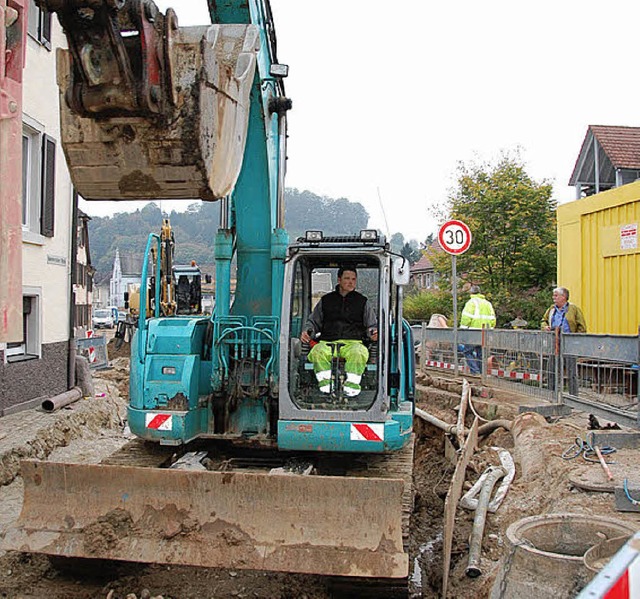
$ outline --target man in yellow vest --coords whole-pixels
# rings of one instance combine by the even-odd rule
[[[465,305],[461,317],[460,328],[479,329],[488,328],[492,329],[495,328],[496,322],[495,312],[491,303],[481,293],[481,288],[477,285],[472,285],[470,289],[471,296]],[[463,351],[471,374],[481,374],[481,366],[482,348],[478,345],[465,345]]]

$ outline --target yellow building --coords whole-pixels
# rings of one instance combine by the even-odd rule
[[[590,126],[570,182],[575,186],[581,199],[559,206],[557,211],[558,231],[558,283],[571,291],[570,301],[581,307],[586,317],[589,332],[615,334],[637,334],[640,323],[640,157],[640,128],[620,127]]]

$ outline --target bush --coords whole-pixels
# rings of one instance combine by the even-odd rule
[[[511,328],[509,323],[515,319],[519,318],[527,321],[526,329],[538,329],[542,318],[546,310],[552,302],[552,295],[551,288],[545,289],[534,288],[515,294],[505,291],[485,294],[492,303],[496,314],[497,328]],[[439,313],[447,317],[449,326],[453,326],[453,300],[449,291],[420,291],[408,293],[404,301],[404,316],[408,321],[428,322],[432,314]],[[470,297],[469,293],[458,293],[458,323],[465,304]]]
[[[443,314],[452,325],[451,318],[453,311],[453,302],[451,294],[447,292],[437,290],[435,291],[426,291],[412,292],[405,297],[403,307],[403,314],[406,319],[412,321],[429,321],[432,314],[436,313]]]

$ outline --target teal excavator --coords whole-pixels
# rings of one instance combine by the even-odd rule
[[[56,13],[68,40],[68,50],[58,50],[62,143],[75,188],[87,200],[186,198],[220,202],[221,224],[215,235],[215,311],[210,315],[165,311],[160,284],[168,273],[160,235],[150,234],[145,253],[142,281],[154,280],[154,290],[142,284],[138,325],[131,343],[129,426],[138,439],[97,465],[26,461],[22,466],[26,497],[20,520],[6,535],[2,547],[69,558],[87,558],[310,573],[347,578],[394,581],[405,590],[408,571],[408,524],[412,503],[414,360],[411,330],[402,317],[403,287],[409,282],[409,263],[391,252],[384,238],[372,229],[336,238],[314,229],[290,243],[283,223],[288,100],[283,84],[288,68],[277,60],[275,31],[269,0],[208,0],[212,25],[181,28],[173,9],[162,14],[151,0],[36,0],[38,5]],[[330,395],[319,392],[301,335],[317,300],[344,263],[357,268],[359,287],[376,306],[379,328],[362,381],[362,392],[354,398],[343,394],[343,363],[334,357]],[[232,278],[232,259],[237,260],[237,274]]]

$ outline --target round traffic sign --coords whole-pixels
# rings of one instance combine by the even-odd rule
[[[461,221],[457,220],[449,220],[442,225],[439,230],[438,237],[439,242],[444,251],[451,254],[456,255],[462,254],[469,249],[472,239],[471,231],[467,225]]]

